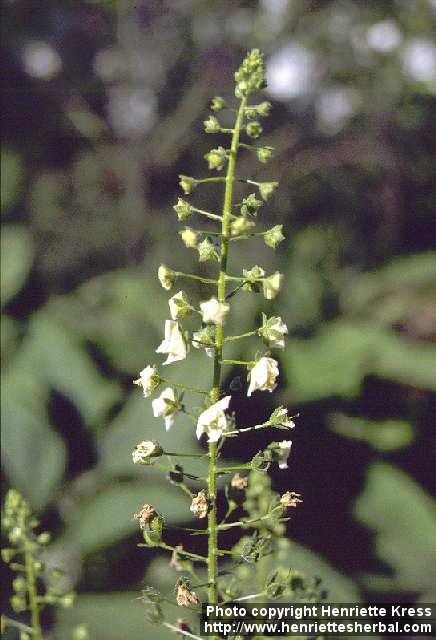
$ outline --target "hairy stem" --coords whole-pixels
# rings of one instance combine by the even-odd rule
[[[220,271],[217,284],[217,299],[221,302],[225,302],[226,296],[226,285],[229,232],[232,204],[233,187],[237,154],[240,134],[246,102],[246,98],[242,97],[233,132],[227,172],[225,182],[225,190],[221,232],[222,240],[221,244]],[[208,578],[209,582],[208,599],[211,604],[217,603],[217,558],[218,540],[216,502],[216,462],[217,444],[212,441],[209,445],[209,467],[208,486],[211,505],[208,517],[209,537],[208,542]],[[220,392],[223,343],[223,326],[218,325],[216,335],[216,344],[214,358],[213,386],[210,393],[211,403],[218,402]]]

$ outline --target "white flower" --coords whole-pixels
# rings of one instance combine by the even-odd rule
[[[275,272],[274,274],[268,277],[263,280],[263,294],[266,299],[272,299],[276,297],[281,287],[283,276],[280,272]]]
[[[288,333],[288,329],[286,325],[280,317],[272,317],[268,319],[264,313],[263,316],[263,324],[259,331],[259,333],[269,347],[276,348],[284,348],[285,345],[284,340],[284,335]]]
[[[158,398],[152,401],[153,413],[154,417],[163,417],[164,419],[166,431],[170,429],[174,423],[174,419],[180,408],[179,399],[173,388],[167,387]]]
[[[277,445],[279,445],[277,453],[278,457],[278,465],[280,469],[287,469],[288,467],[287,461],[290,454],[291,449],[292,445],[292,441],[282,441]]]
[[[213,296],[211,299],[205,302],[200,303],[202,318],[204,323],[208,324],[223,325],[225,318],[229,311],[229,304],[220,302]]]
[[[167,353],[168,355],[167,359],[163,364],[165,365],[177,361],[185,359],[187,354],[187,344],[184,336],[180,329],[178,322],[173,320],[165,320],[165,336],[160,346],[156,349],[156,353]]]
[[[186,295],[183,291],[180,291],[170,298],[168,302],[170,310],[170,314],[173,320],[178,320],[176,319],[182,318],[192,313],[192,310]]]
[[[149,459],[154,457],[158,457],[162,455],[163,451],[162,447],[158,442],[154,441],[143,441],[136,445],[136,446],[132,453],[133,464],[141,463],[139,464],[149,464]]]
[[[232,396],[226,396],[211,406],[201,414],[198,419],[196,434],[198,439],[200,439],[203,433],[207,433],[209,442],[217,442],[221,436],[228,428],[227,418],[224,412],[228,407]]]
[[[276,360],[268,357],[263,357],[254,365],[249,374],[250,384],[247,392],[247,396],[251,396],[254,390],[267,390],[271,392],[277,387],[276,379],[279,374],[278,364]]]
[[[176,277],[175,273],[162,264],[158,269],[158,278],[163,288],[167,290],[170,290],[174,284]]]
[[[142,388],[144,396],[146,398],[159,386],[160,382],[160,377],[157,370],[154,365],[145,367],[140,373],[140,378],[135,380],[134,379],[134,383]]]

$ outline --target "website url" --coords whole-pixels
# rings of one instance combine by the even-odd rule
[[[332,635],[345,634],[355,636],[362,636],[383,634],[388,635],[403,635],[416,634],[432,636],[432,624],[428,623],[390,622],[366,622],[362,623],[357,621],[343,622],[332,621],[322,622],[313,621],[309,622],[253,622],[245,620],[237,620],[232,622],[216,621],[206,621],[202,623],[204,635],[212,635],[219,634],[225,637],[232,635],[238,635],[242,636],[256,634],[274,636],[305,635]]]

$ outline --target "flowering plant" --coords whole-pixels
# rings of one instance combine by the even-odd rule
[[[262,325],[240,335],[226,335],[223,327],[231,314],[231,302],[238,291],[261,292],[267,301],[276,297],[284,280],[279,272],[269,274],[256,264],[239,275],[228,274],[228,259],[231,243],[261,237],[267,246],[274,248],[284,239],[281,224],[262,231],[254,231],[260,209],[279,185],[276,181],[262,182],[236,177],[236,164],[239,151],[245,149],[255,153],[260,162],[266,163],[274,149],[241,141],[243,136],[256,140],[262,132],[261,119],[269,114],[270,103],[248,104],[250,96],[265,86],[264,61],[258,49],[248,53],[235,75],[235,94],[239,101],[238,109],[231,108],[222,97],[215,97],[210,108],[216,113],[226,110],[237,114],[232,128],[224,128],[216,115],[210,115],[204,123],[206,133],[231,136],[230,149],[219,145],[204,155],[210,170],[220,172],[226,169],[226,175],[201,178],[180,175],[180,186],[185,196],[190,196],[202,183],[219,182],[225,187],[222,213],[208,212],[179,197],[174,209],[180,221],[199,215],[218,225],[218,229],[206,230],[185,227],[180,234],[185,246],[197,250],[199,261],[218,264],[217,275],[212,278],[173,270],[165,265],[159,266],[158,277],[164,289],[170,291],[176,283],[188,279],[199,281],[209,289],[196,307],[181,289],[169,299],[169,319],[165,320],[164,339],[155,352],[166,354],[165,366],[188,358],[190,345],[205,352],[212,360],[211,388],[206,390],[165,379],[155,364],[147,364],[136,381],[147,398],[165,383],[165,387],[157,398],[152,401],[154,417],[163,417],[166,431],[172,428],[180,412],[186,413],[195,421],[197,438],[208,443],[208,454],[171,453],[171,456],[200,457],[208,464],[207,474],[201,477],[188,473],[179,465],[167,468],[158,460],[167,453],[157,441],[142,441],[132,452],[133,463],[151,465],[170,470],[170,478],[191,500],[190,510],[201,521],[207,520],[207,527],[189,530],[196,536],[207,535],[207,556],[179,546],[173,547],[165,542],[165,525],[163,517],[154,505],[145,504],[136,515],[147,546],[158,547],[172,551],[172,567],[191,575],[179,578],[174,591],[177,605],[200,611],[200,603],[214,603],[237,599],[276,597],[285,593],[316,598],[316,590],[293,571],[282,567],[265,577],[259,593],[243,594],[234,577],[241,576],[240,559],[254,565],[274,550],[274,538],[282,537],[290,509],[302,502],[300,494],[289,490],[280,497],[272,492],[268,480],[261,475],[274,463],[281,469],[286,469],[292,442],[288,438],[273,442],[250,461],[237,466],[223,466],[218,462],[225,439],[244,435],[257,429],[293,429],[295,425],[286,408],[280,406],[261,424],[237,429],[232,407],[232,396],[223,389],[223,365],[240,365],[246,369],[248,397],[263,391],[274,392],[280,376],[279,364],[269,351],[257,354],[254,359],[244,361],[227,359],[225,349],[228,343],[257,335],[269,349],[283,349],[287,326],[281,317],[262,315]],[[195,638],[184,619],[175,626],[164,619],[161,603],[174,600],[149,587],[142,592],[150,620]],[[221,533],[237,527],[252,534],[242,537],[232,550],[219,545]],[[188,410],[184,398],[184,392],[204,395],[204,407]],[[221,517],[220,481],[228,475],[232,478],[224,490],[228,511]],[[239,204],[234,203],[234,189],[238,182],[250,189]],[[221,574],[218,565],[223,556],[234,560],[236,565]],[[181,324],[189,317],[197,319],[201,320],[189,331]],[[233,520],[234,513],[242,507],[246,515]],[[202,567],[206,568],[204,580],[200,578]],[[200,489],[190,485],[197,482],[203,483]],[[267,502],[260,500],[259,490]],[[198,584],[191,585],[190,577]],[[249,474],[241,477],[242,470]]]

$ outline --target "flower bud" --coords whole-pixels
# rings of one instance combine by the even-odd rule
[[[210,170],[216,169],[217,170],[221,170],[224,166],[227,160],[227,152],[223,147],[219,146],[218,148],[210,150],[204,157],[207,160]]]
[[[278,182],[265,182],[263,183],[259,183],[258,186],[261,197],[265,200],[266,202],[278,186]]]
[[[211,115],[205,120],[203,124],[204,124],[205,132],[215,134],[213,133],[218,133],[221,131],[221,127],[218,120],[215,116]]]
[[[198,181],[191,177],[183,175],[179,175],[179,184],[181,187],[185,195],[189,195],[196,187],[198,185]]]
[[[167,290],[170,290],[174,284],[176,279],[176,274],[171,270],[162,264],[158,270],[158,278],[163,288]]]
[[[246,290],[257,292],[260,290],[260,283],[265,275],[265,271],[257,265],[248,270],[243,268],[243,276],[246,281],[242,288]]]
[[[73,593],[68,593],[70,594],[66,594],[61,598],[60,598],[59,603],[64,609],[71,608],[74,604],[75,598],[75,594]]]
[[[225,108],[225,102],[223,98],[219,96],[215,96],[212,100],[211,105],[211,110],[215,111],[216,112],[220,111]]]
[[[268,162],[271,158],[274,150],[273,147],[267,146],[265,147],[261,147],[257,149],[257,156],[260,162],[264,163]]]
[[[182,221],[189,217],[193,212],[193,207],[186,201],[181,198],[178,198],[178,202],[173,207],[177,214],[179,221]]]
[[[255,226],[254,222],[245,217],[241,216],[231,221],[230,231],[232,236],[242,235],[249,231],[249,229]]]
[[[209,325],[204,327],[198,331],[193,332],[192,340],[192,344],[196,349],[203,348],[211,348],[215,347],[216,331],[215,326]]]
[[[261,134],[263,130],[263,129],[259,122],[257,121],[250,121],[246,126],[246,132],[249,137],[254,138],[258,138]]]
[[[264,235],[264,241],[266,245],[275,248],[281,242],[285,239],[285,238],[282,232],[283,225],[276,225],[267,231]]]
[[[179,232],[182,240],[187,248],[195,248],[198,243],[198,234],[194,230],[189,227],[185,227],[185,229]]]
[[[73,640],[89,640],[90,638],[88,629],[86,625],[82,624],[78,625],[77,625],[73,631]]]
[[[37,536],[37,543],[43,546],[48,545],[51,539],[51,535],[50,532],[46,531],[47,532],[43,532]]]
[[[263,102],[257,105],[256,110],[258,115],[262,117],[266,117],[269,116],[271,108],[271,103],[267,101],[263,101]]]

